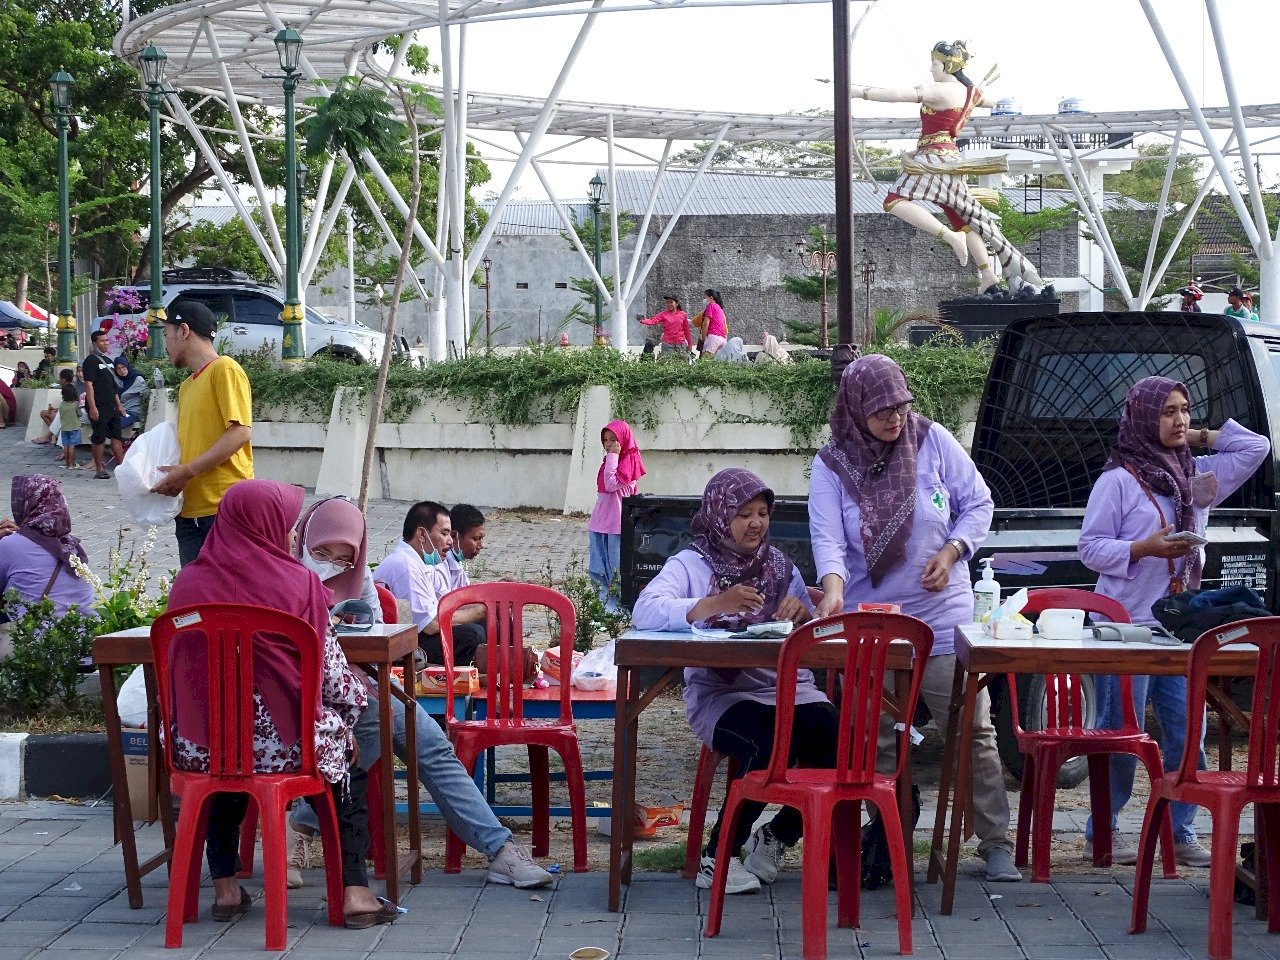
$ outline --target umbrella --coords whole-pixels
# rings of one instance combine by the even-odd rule
[[[11,302],[6,300],[0,300],[0,329],[24,328],[47,329],[46,323],[33,319]]]

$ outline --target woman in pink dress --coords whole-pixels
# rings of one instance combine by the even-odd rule
[[[648,326],[661,326],[661,353],[671,352],[688,353],[693,347],[692,329],[688,316],[682,308],[679,299],[674,296],[669,295],[664,298],[664,310],[648,318],[640,318],[639,323]]]

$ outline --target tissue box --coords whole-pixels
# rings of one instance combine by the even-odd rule
[[[1018,616],[1011,618],[1006,618],[996,621],[988,622],[985,626],[986,630],[994,639],[1005,640],[1030,640],[1032,636],[1032,624],[1024,618]]]
[[[425,669],[419,674],[418,681],[420,685],[419,694],[442,696],[447,692],[448,681],[446,669],[442,666],[432,666]],[[479,676],[477,668],[473,666],[454,666],[452,680],[454,695],[470,696],[479,695]]]
[[[540,661],[541,669],[548,679],[558,684],[561,680],[563,671],[559,648],[549,648],[542,653]],[[566,675],[571,678],[572,670],[576,668],[583,658],[583,653],[574,651],[572,655],[572,663]]]
[[[146,729],[122,727],[121,734],[129,796],[134,820],[154,822],[158,819],[158,801],[155,782],[149,760],[149,733]]]
[[[893,603],[885,603],[859,602],[856,608],[857,612],[901,614],[901,608],[899,604]]]

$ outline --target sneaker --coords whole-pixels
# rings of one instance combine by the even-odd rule
[[[753,832],[745,847],[747,854],[743,861],[743,867],[765,884],[773,884],[784,861],[787,846],[773,836],[768,823]]]
[[[1209,867],[1211,862],[1211,854],[1197,840],[1186,842],[1176,842],[1174,847],[1176,862],[1181,865],[1200,868]]]
[[[302,870],[308,866],[309,834],[289,823],[286,816],[287,852],[286,886],[290,889],[301,888],[304,884]]]
[[[1117,833],[1112,833],[1112,854],[1111,858],[1113,866],[1131,866],[1136,864],[1138,859],[1138,849],[1136,845],[1125,840]],[[1093,840],[1088,837],[1085,841],[1083,855],[1086,860],[1093,861]]]
[[[552,883],[553,876],[535,862],[528,851],[509,841],[499,851],[489,863],[488,881],[498,884],[514,886],[519,889],[542,887]]]
[[[761,888],[760,878],[747,870],[737,857],[732,857],[729,862],[729,867],[727,872],[726,893],[731,895],[758,892]],[[696,887],[700,889],[711,889],[715,868],[715,858],[703,856],[701,860],[700,869],[695,881]]]
[[[986,868],[985,877],[988,882],[1017,882],[1023,879],[1022,875],[1014,864],[1012,853],[1004,847],[993,847],[985,853]]]

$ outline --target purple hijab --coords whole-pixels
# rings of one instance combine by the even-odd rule
[[[76,575],[69,565],[70,557],[74,554],[87,565],[88,558],[78,538],[70,534],[71,522],[68,507],[57,479],[44,475],[20,475],[13,478],[11,488],[11,506],[14,523],[18,526],[17,534],[30,540],[67,566],[69,575]]]
[[[861,535],[868,574],[873,585],[879,585],[886,573],[905,559],[905,548],[913,529],[916,498],[918,452],[933,422],[914,412],[907,415],[898,439],[890,444],[877,440],[868,427],[868,418],[878,411],[914,400],[900,366],[884,355],[872,354],[857,359],[844,370],[830,420],[831,440],[817,455],[839,477],[849,497],[858,504],[861,520]]]
[[[1189,400],[1189,392],[1183,383],[1164,377],[1153,376],[1144,378],[1133,385],[1127,393],[1125,409],[1119,424],[1118,440],[1103,471],[1117,469],[1133,470],[1148,488],[1173,500],[1174,514],[1172,521],[1177,532],[1194,531],[1194,515],[1192,507],[1208,508],[1218,496],[1218,481],[1213,473],[1197,474],[1194,460],[1186,443],[1170,449],[1160,441],[1160,422],[1168,397],[1176,390]],[[1187,557],[1181,578],[1185,587],[1195,589],[1199,586],[1203,565],[1203,552],[1197,548]]]
[[[732,534],[731,525],[739,510],[750,501],[763,495],[772,514],[774,494],[757,475],[743,468],[729,468],[716,473],[706,485],[699,510],[692,519],[691,528],[693,535],[691,548],[703,558],[713,572],[712,596],[738,584],[748,584],[759,590],[764,597],[764,604],[757,613],[708,618],[707,626],[739,628],[772,620],[779,604],[786,595],[792,578],[793,564],[777,549],[770,545],[767,532],[753,552],[745,553],[737,546]]]

